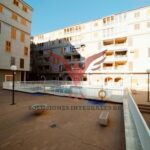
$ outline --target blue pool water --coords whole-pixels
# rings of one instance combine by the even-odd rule
[[[105,106],[106,104],[106,102],[104,101],[98,100],[100,101],[95,100],[87,99],[87,103],[90,104],[101,106]]]

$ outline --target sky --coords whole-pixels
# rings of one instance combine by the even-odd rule
[[[31,33],[32,36],[40,34],[49,32],[69,26],[96,19],[109,15],[116,13],[123,12],[125,11],[134,9],[145,6],[150,5],[150,0],[23,0],[26,2],[33,8],[32,20]]]

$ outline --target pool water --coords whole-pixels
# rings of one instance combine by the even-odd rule
[[[106,105],[106,101],[100,100],[99,101],[95,100],[87,99],[87,103],[90,104],[101,106],[105,106]]]

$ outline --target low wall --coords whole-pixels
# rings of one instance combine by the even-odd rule
[[[126,149],[129,150],[149,150],[150,148],[150,131],[144,119],[137,106],[137,105],[134,100],[132,96],[130,91],[128,90],[126,90],[125,95],[123,102],[124,110],[124,117],[125,129],[126,145]]]
[[[134,100],[132,96],[130,91],[128,92],[129,108],[135,123],[135,125],[137,129],[138,134],[140,139],[143,150],[149,150],[150,148],[150,131],[144,119],[137,106],[137,105]]]

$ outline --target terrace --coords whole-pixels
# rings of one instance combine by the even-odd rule
[[[50,147],[53,149],[86,149],[108,149],[148,150],[150,145],[150,131],[135,102],[134,98],[131,93],[131,91],[120,87],[118,89],[105,86],[102,87],[98,86],[90,86],[84,82],[79,85],[73,85],[72,81],[65,83],[64,81],[60,82],[56,81],[42,81],[38,83],[18,82],[15,83],[15,90],[18,91],[27,92],[28,94],[16,92],[16,99],[17,105],[11,106],[9,105],[11,96],[11,92],[2,90],[0,94],[1,104],[0,114],[1,116],[1,132],[0,136],[1,140],[1,148],[8,149],[13,149],[20,148],[22,146],[29,150],[29,146],[33,149],[37,149],[42,148],[47,149]],[[51,109],[44,115],[38,116],[34,116],[31,107],[35,104],[47,104]],[[108,126],[104,127],[100,126],[99,121],[99,115],[106,109],[110,114]],[[11,90],[12,86],[9,82],[5,82],[2,88]],[[105,98],[100,96],[100,91],[102,90],[106,92]],[[115,78],[115,82],[121,81],[121,78]],[[9,131],[7,135],[5,131]]]

